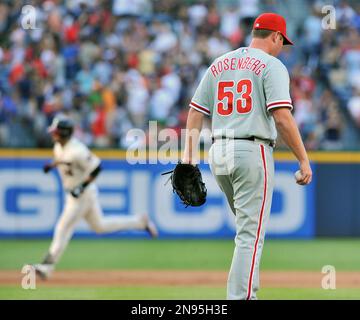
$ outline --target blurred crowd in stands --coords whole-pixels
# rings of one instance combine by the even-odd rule
[[[130,0],[46,0],[42,1],[3,0],[0,4],[0,147],[48,147],[52,144],[45,130],[54,116],[60,112],[70,115],[76,122],[76,135],[90,146],[100,148],[125,148],[133,142],[125,138],[130,128],[148,129],[150,120],[157,121],[159,128],[172,128],[178,131],[185,126],[189,102],[204,71],[215,58],[230,50],[249,44],[253,20],[260,12],[275,11],[287,17],[291,37],[295,40],[295,47],[286,47],[280,58],[289,70],[291,78],[291,93],[294,105],[294,115],[309,150],[332,150],[354,147],[349,141],[356,142],[359,137],[360,123],[360,3],[348,1],[331,1],[336,10],[336,29],[325,29],[322,24],[325,13],[321,10],[330,1],[264,0]],[[22,8],[28,3],[36,8],[36,24],[34,29],[24,29],[22,23],[25,18]],[[145,145],[149,139],[138,142]]]

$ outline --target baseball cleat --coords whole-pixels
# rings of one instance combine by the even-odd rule
[[[158,231],[155,225],[152,221],[149,221],[147,225],[145,230],[149,233],[152,238],[157,238],[158,236]]]
[[[36,275],[40,277],[41,280],[47,280],[51,275],[54,269],[54,266],[51,264],[35,264],[33,266],[36,272]]]
[[[142,219],[143,219],[145,224],[145,228],[143,229],[149,233],[152,238],[157,238],[158,236],[158,232],[157,228],[153,222],[149,219],[148,215],[143,215]]]

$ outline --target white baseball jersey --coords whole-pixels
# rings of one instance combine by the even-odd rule
[[[58,168],[63,184],[63,185],[66,190],[70,190],[82,183],[86,180],[91,172],[98,167],[100,163],[100,159],[89,150],[87,146],[75,138],[71,138],[63,147],[60,143],[55,143],[54,148],[54,157],[55,161],[59,163]]]
[[[80,197],[76,198],[68,192],[65,198],[65,204],[63,210],[55,228],[53,240],[49,249],[49,253],[51,257],[52,264],[57,263],[65,250],[74,232],[76,225],[81,219],[85,219],[93,230],[99,233],[105,233],[117,231],[134,229],[139,230],[144,230],[148,227],[147,216],[137,215],[122,216],[117,214],[104,216],[100,204],[98,194],[98,190],[95,184],[91,183]],[[70,190],[84,182],[92,171],[98,167],[100,163],[100,159],[95,155],[81,142],[75,138],[71,138],[64,146],[56,142],[54,146],[54,157],[58,164],[58,168],[65,190]],[[49,270],[53,269],[53,265],[45,266]]]
[[[212,130],[214,139],[224,136],[230,137],[245,138],[254,136],[262,139],[275,140],[277,135],[274,119],[269,111],[275,108],[284,107],[292,109],[292,103],[289,91],[289,75],[287,70],[280,60],[259,49],[251,48],[239,48],[216,59],[207,70],[200,83],[189,106],[212,117]]]

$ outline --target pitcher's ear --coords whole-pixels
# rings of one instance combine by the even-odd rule
[[[279,32],[272,32],[271,34],[271,38],[272,42],[276,43],[274,42],[276,42],[277,34]]]

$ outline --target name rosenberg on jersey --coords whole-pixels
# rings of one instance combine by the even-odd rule
[[[164,312],[170,313],[176,315],[227,315],[228,313],[227,304],[220,305],[216,304],[213,305],[203,304],[196,305],[198,304],[177,304],[174,306],[163,307],[159,306],[143,306],[140,304],[131,308],[131,315],[156,315],[160,318],[166,313]]]
[[[266,64],[262,63],[262,61],[258,59],[249,57],[245,57],[247,58],[226,58],[222,60],[216,61],[211,65],[210,69],[212,73],[213,76],[216,77],[224,71],[231,70],[243,70],[247,69],[250,70],[255,73],[255,75],[259,76],[264,68],[266,67]]]

